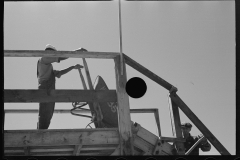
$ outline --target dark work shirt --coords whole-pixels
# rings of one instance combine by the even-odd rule
[[[189,155],[199,155],[199,149],[200,147],[202,151],[209,151],[211,149],[211,145],[207,142],[207,143],[203,145],[202,143],[201,145],[201,143],[196,146],[191,152]],[[189,134],[189,137],[187,138],[185,143],[184,144],[185,149],[185,153],[200,139],[196,136],[191,136],[190,132]]]

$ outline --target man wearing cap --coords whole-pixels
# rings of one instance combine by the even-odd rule
[[[198,136],[192,136],[190,133],[192,126],[190,123],[182,123],[181,126],[182,131],[184,139],[187,141],[184,142],[185,152],[186,152],[203,136],[202,134]],[[202,151],[207,152],[205,151],[210,151],[211,147],[211,146],[208,142],[206,138],[204,137],[198,145],[193,149],[189,155],[199,155],[199,149],[200,147]]]
[[[73,69],[78,69],[83,68],[83,66],[78,64],[74,66],[72,66],[66,69],[60,71],[54,70],[53,69],[52,63],[56,62],[59,63],[61,63],[59,62],[66,59],[69,57],[42,57],[38,60],[37,67],[38,89],[45,89],[48,91],[54,89],[55,89],[55,77],[59,78],[63,75],[67,73]],[[51,119],[53,115],[55,104],[55,102],[50,102],[46,103],[39,103],[39,113],[38,120],[37,129],[48,129]],[[56,51],[55,47],[51,46],[52,45],[47,45],[45,49],[45,51]],[[88,51],[82,48],[83,49],[79,51]]]

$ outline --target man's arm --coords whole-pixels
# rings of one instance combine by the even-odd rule
[[[84,67],[78,64],[77,65],[69,67],[69,68],[59,71],[54,70],[56,71],[54,71],[55,77],[59,78],[63,75],[69,72],[73,69],[79,69]]]

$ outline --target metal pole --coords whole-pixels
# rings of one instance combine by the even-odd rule
[[[87,90],[87,88],[84,78],[82,74],[81,69],[78,69],[82,83],[84,89]]]
[[[120,40],[120,65],[121,75],[123,75],[123,61],[122,46],[122,34],[121,19],[121,2],[120,1],[122,0],[119,0],[119,26]]]
[[[194,148],[196,148],[197,145],[203,140],[204,136],[202,137],[189,149],[185,154],[185,155],[189,155]]]

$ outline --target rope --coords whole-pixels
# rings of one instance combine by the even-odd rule
[[[77,116],[85,117],[93,119],[92,118],[92,116],[85,115],[81,114],[74,113],[73,111],[77,110],[75,109],[85,110],[89,111],[89,109],[81,108],[88,104],[88,103],[74,102],[72,103],[73,109],[70,110],[71,114]]]
[[[88,125],[84,128],[87,128],[88,126],[92,129],[93,128],[89,125],[92,123],[99,122],[99,121],[93,119],[93,116],[91,116],[80,114],[74,113],[75,110],[78,109],[82,110],[91,111],[90,109],[81,108],[83,107],[89,104],[85,102],[86,103],[80,102],[73,102],[72,105],[73,107],[70,111],[72,115],[84,117],[91,118],[91,122],[87,124]],[[82,79],[83,81],[83,77],[81,77],[81,70],[79,70],[80,76]],[[97,79],[99,76],[97,76],[97,78],[95,80],[94,84],[95,84]],[[103,128],[107,128],[106,127],[103,122],[104,127],[103,125]]]

